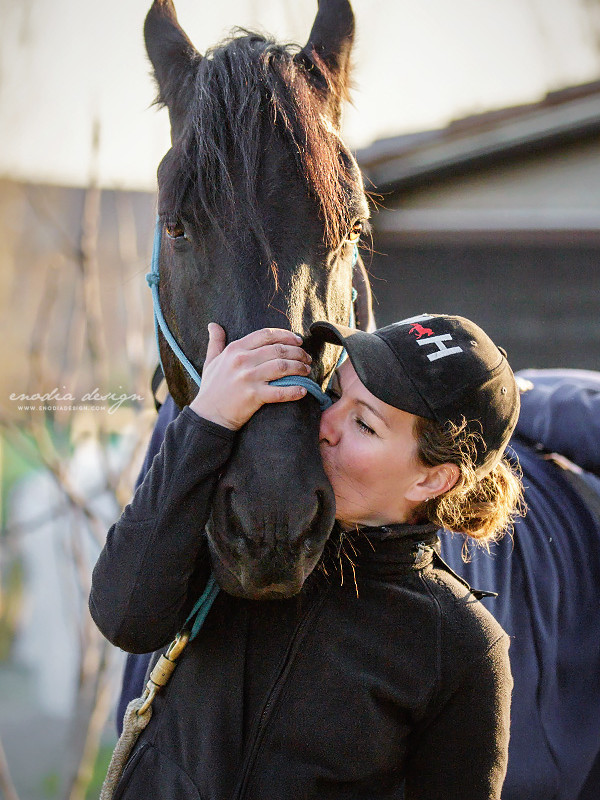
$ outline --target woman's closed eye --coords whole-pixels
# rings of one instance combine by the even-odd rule
[[[354,421],[362,434],[369,436],[376,435],[376,431],[372,428],[359,416],[355,416]],[[326,394],[330,397],[333,403],[335,403],[341,399],[342,394],[341,390],[336,387],[329,386],[326,390]]]
[[[359,417],[355,417],[355,421],[361,431],[365,435],[376,435],[375,431],[369,426]]]

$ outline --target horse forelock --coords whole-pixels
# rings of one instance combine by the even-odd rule
[[[274,265],[272,249],[257,201],[257,183],[267,143],[265,139],[267,128],[278,131],[309,193],[318,203],[324,230],[324,245],[335,248],[344,239],[353,223],[351,198],[361,186],[336,129],[327,116],[322,96],[309,77],[307,64],[294,57],[298,51],[296,46],[282,45],[255,33],[239,30],[236,36],[210,51],[196,65],[195,83],[190,88],[187,117],[174,144],[170,159],[160,177],[161,205],[165,217],[178,218],[186,206],[195,215],[197,224],[209,222],[227,238],[232,224],[254,234],[269,264]],[[316,66],[328,82],[327,68],[314,54]],[[269,125],[265,127],[265,114],[269,114]]]

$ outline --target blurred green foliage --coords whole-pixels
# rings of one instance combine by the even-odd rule
[[[3,573],[0,577],[0,664],[10,657],[12,647],[18,626],[23,602],[25,577],[21,559],[15,558],[4,566]]]
[[[13,487],[17,482],[40,467],[25,455],[25,448],[17,447],[5,436],[0,433],[0,493],[0,525],[4,528],[7,523],[8,498]],[[26,435],[23,431],[21,435],[24,440],[22,444],[26,445]],[[33,447],[28,447],[27,451],[32,451]]]
[[[86,796],[86,800],[98,800],[103,781],[104,781],[116,742],[115,741],[101,745],[94,766],[93,774]]]
[[[42,780],[42,791],[44,795],[49,800],[53,800],[58,797],[58,795],[60,784],[60,779],[57,771],[52,771],[44,776]]]
[[[86,800],[98,800],[102,785],[105,778],[116,741],[115,742],[105,743],[101,745],[94,765],[92,777],[86,793]],[[58,800],[60,789],[60,776],[58,770],[53,770],[42,777],[41,785],[41,793],[48,800]]]

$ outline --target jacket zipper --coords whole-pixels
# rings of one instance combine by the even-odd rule
[[[268,723],[294,660],[304,634],[309,623],[314,617],[323,604],[326,597],[325,593],[314,601],[298,624],[292,636],[281,668],[270,690],[261,714],[254,738],[248,750],[248,755],[243,766],[239,783],[237,788],[233,795],[233,800],[242,800],[246,793],[253,768],[256,762]]]
[[[417,546],[418,548],[416,556],[416,561],[419,562],[422,558],[424,554],[426,551],[431,549],[423,542],[419,542]]]

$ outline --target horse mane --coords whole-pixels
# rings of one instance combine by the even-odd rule
[[[325,244],[335,247],[345,238],[352,224],[348,199],[356,180],[336,130],[327,117],[323,89],[340,94],[346,90],[335,86],[324,64],[313,51],[310,62],[294,57],[300,48],[280,44],[257,33],[236,29],[232,37],[211,50],[197,61],[193,87],[189,87],[189,104],[182,131],[174,142],[168,162],[161,171],[161,215],[174,222],[180,216],[184,203],[192,208],[199,225],[203,216],[225,236],[230,225],[235,223],[254,235],[276,275],[271,247],[257,205],[257,178],[267,144],[264,133],[265,112],[269,114],[271,124],[284,139],[311,195],[318,201],[325,231]],[[163,98],[182,89],[179,76],[171,74],[173,85],[162,92],[158,102],[164,104]]]

